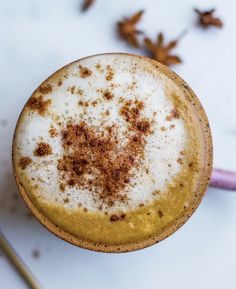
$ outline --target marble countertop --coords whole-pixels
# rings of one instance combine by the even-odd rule
[[[11,169],[11,144],[14,127],[22,107],[33,90],[49,75],[62,66],[76,59],[92,54],[117,51],[141,53],[132,49],[118,39],[115,33],[115,23],[122,17],[144,8],[146,12],[140,27],[153,37],[160,31],[164,31],[169,39],[173,39],[187,28],[188,32],[175,51],[183,58],[183,64],[173,67],[175,71],[187,81],[199,97],[207,112],[212,130],[214,142],[214,166],[236,170],[236,106],[235,83],[236,19],[235,14],[236,2],[232,0],[207,0],[203,1],[183,0],[176,1],[136,0],[131,1],[121,0],[97,0],[94,6],[84,15],[79,10],[80,0],[40,0],[10,0],[6,1],[0,0],[0,165],[0,227],[22,258],[41,282],[45,289],[90,289],[95,288],[99,289],[158,288],[166,289],[179,288],[190,288],[195,289],[204,288],[225,289],[232,288],[235,283],[236,261],[236,194],[220,190],[210,188],[199,208],[190,220],[172,236],[159,244],[143,250],[126,254],[106,254],[92,252],[78,248],[64,242],[51,234],[32,218],[18,195]],[[194,14],[192,8],[197,5],[201,8],[217,7],[217,15],[221,15],[225,23],[223,30],[211,29],[205,31],[196,27]],[[2,254],[0,254],[0,289],[27,288]]]

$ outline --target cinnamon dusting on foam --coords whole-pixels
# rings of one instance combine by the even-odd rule
[[[180,117],[180,115],[177,109],[175,107],[166,118],[167,121],[172,121],[174,119],[179,119]]]
[[[27,157],[21,157],[19,163],[21,169],[23,170],[27,168],[32,162],[31,158]]]
[[[58,86],[61,86],[62,84],[62,80],[60,78],[57,83]]]
[[[52,149],[50,145],[46,143],[42,142],[40,142],[39,144],[38,142],[36,149],[34,151],[34,155],[38,157],[42,157],[52,154]]]
[[[29,100],[27,104],[28,108],[39,113],[40,115],[44,116],[47,111],[47,110],[51,103],[51,100],[49,99],[45,100],[43,95],[38,95],[40,96],[32,96]]]
[[[43,94],[47,94],[51,92],[52,92],[52,86],[49,84],[44,85],[39,87],[39,92]]]
[[[89,77],[92,73],[92,71],[86,67],[84,67],[81,65],[79,65],[80,72],[80,76],[81,78],[85,78]]]
[[[87,189],[102,200],[107,206],[113,206],[116,201],[124,202],[128,202],[128,196],[125,192],[125,188],[129,186],[130,180],[133,176],[132,172],[132,168],[138,169],[140,165],[140,160],[144,158],[144,150],[146,142],[145,138],[149,135],[152,121],[140,116],[140,112],[144,109],[144,104],[140,101],[125,101],[120,110],[120,114],[128,124],[126,133],[127,137],[127,143],[120,149],[116,125],[104,127],[104,132],[100,134],[96,132],[96,128],[82,121],[77,124],[70,124],[62,131],[62,145],[64,149],[64,157],[58,160],[58,170],[60,171],[61,181],[65,186],[76,187],[80,189]]]
[[[126,215],[124,214],[119,215],[115,214],[112,214],[110,218],[110,221],[113,222],[119,221],[124,219]]]
[[[111,100],[114,96],[109,90],[105,90],[107,91],[104,91],[103,95],[104,99],[109,100]]]
[[[114,74],[114,72],[111,66],[112,65],[107,65],[106,67],[107,71],[106,76],[106,80],[109,81],[113,80]]]
[[[52,126],[49,130],[49,133],[50,137],[54,138],[58,136],[58,134],[57,130],[53,127]]]

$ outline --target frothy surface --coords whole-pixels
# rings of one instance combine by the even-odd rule
[[[167,68],[146,58],[124,54],[104,54],[83,59],[64,67],[42,83],[30,98],[23,110],[16,127],[13,145],[13,165],[19,189],[26,203],[38,219],[51,231],[66,240],[83,247],[97,250],[117,252],[137,249],[158,242],[172,233],[189,218],[201,200],[208,183],[212,166],[212,154],[211,139],[208,122],[201,105],[192,91],[181,79]]]
[[[126,212],[149,204],[163,196],[169,187],[174,185],[176,178],[185,165],[185,154],[188,149],[188,131],[178,109],[175,105],[176,97],[183,93],[175,83],[159,71],[155,70],[142,60],[124,55],[102,55],[81,60],[68,66],[42,85],[32,96],[25,108],[18,126],[15,142],[16,146],[16,161],[19,165],[20,174],[29,181],[33,190],[31,194],[42,202],[60,205],[68,209],[82,208],[94,212]]]

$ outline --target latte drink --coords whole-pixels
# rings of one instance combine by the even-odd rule
[[[203,109],[197,98],[184,81],[165,66],[146,58],[133,55],[115,53],[92,56],[76,61],[62,68],[41,84],[28,100],[19,118],[15,132],[13,144],[13,167],[20,192],[27,205],[39,221],[56,235],[76,245],[89,249],[106,252],[122,252],[140,249],[158,242],[173,233],[190,217],[200,202],[206,190],[212,169],[212,145],[209,125]]]

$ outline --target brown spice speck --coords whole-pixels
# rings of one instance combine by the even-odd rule
[[[113,214],[112,216],[111,214],[110,221],[113,222],[114,222],[124,219],[126,215],[124,214],[119,215]]]
[[[70,186],[74,186],[75,184],[75,180],[74,179],[70,179],[69,181],[68,179],[68,185]],[[77,173],[78,173],[78,172],[77,171]]]
[[[145,134],[149,132],[150,132],[151,125],[149,120],[146,120],[144,119],[137,122],[137,129],[141,132],[145,133]]]
[[[23,170],[32,163],[32,162],[31,158],[27,157],[21,157],[19,164],[22,170]]]
[[[88,107],[89,106],[89,102],[87,101],[81,101],[81,99],[78,103],[79,106]]]
[[[75,90],[75,86],[72,86],[70,89],[71,93],[74,94]]]
[[[69,203],[69,198],[67,197],[63,199],[64,203]]]
[[[154,190],[156,191],[152,192],[152,196],[153,194],[155,196],[160,194],[160,190]]]
[[[36,148],[34,152],[34,155],[38,157],[41,157],[46,156],[52,154],[52,149],[50,145],[46,143],[42,142],[41,142],[39,143],[38,143]]]
[[[96,69],[101,73],[105,72],[104,71],[104,69],[102,67],[100,63],[97,63],[96,65]]]
[[[191,161],[188,166],[191,167],[193,166],[193,163]]]
[[[102,204],[97,208],[101,211],[103,207]]]
[[[111,81],[112,80],[114,76],[114,72],[111,66],[109,65],[107,65],[106,68],[107,68],[106,79],[107,81]]]
[[[81,78],[85,78],[89,77],[92,73],[93,72],[89,69],[80,65],[79,64],[80,72],[80,76]]]
[[[46,93],[52,92],[52,86],[49,84],[42,86],[39,87],[39,92],[43,94],[48,94]]]
[[[180,115],[176,108],[174,108],[166,118],[167,121],[170,121],[174,119],[178,119],[180,116]]]
[[[52,126],[49,130],[49,133],[50,137],[54,138],[54,136],[55,138],[58,134],[57,130],[53,127]]]
[[[110,91],[107,90],[103,93],[103,97],[108,100],[111,100],[114,96]]]
[[[107,111],[101,113],[101,116],[105,117],[110,115],[110,111],[109,110],[105,110]]]
[[[46,100],[45,101],[43,95],[41,95],[37,97],[34,96],[30,97],[29,102],[28,100],[27,105],[31,110],[36,111],[41,115],[45,115],[46,112],[48,108],[51,103],[51,101],[50,99]]]
[[[58,81],[57,85],[60,86],[62,85],[62,80],[58,80]]]
[[[122,115],[125,119],[128,122],[135,121],[140,117],[140,113],[141,111],[144,107],[144,103],[141,101],[136,101],[134,102],[130,100],[127,101],[126,100],[120,110],[120,115]],[[122,97],[121,100],[123,103]]]
[[[183,162],[182,158],[178,158],[177,161],[177,163],[182,164],[183,164]]]
[[[98,103],[98,102],[99,101],[95,100],[91,102],[91,104],[94,108]]]
[[[162,210],[160,208],[158,211],[158,215],[161,219],[164,215],[164,214]]]
[[[82,89],[78,89],[77,92],[78,95],[82,96],[83,94],[83,90]]]
[[[59,187],[61,192],[64,192],[65,190],[65,185],[62,183],[60,183]]]

